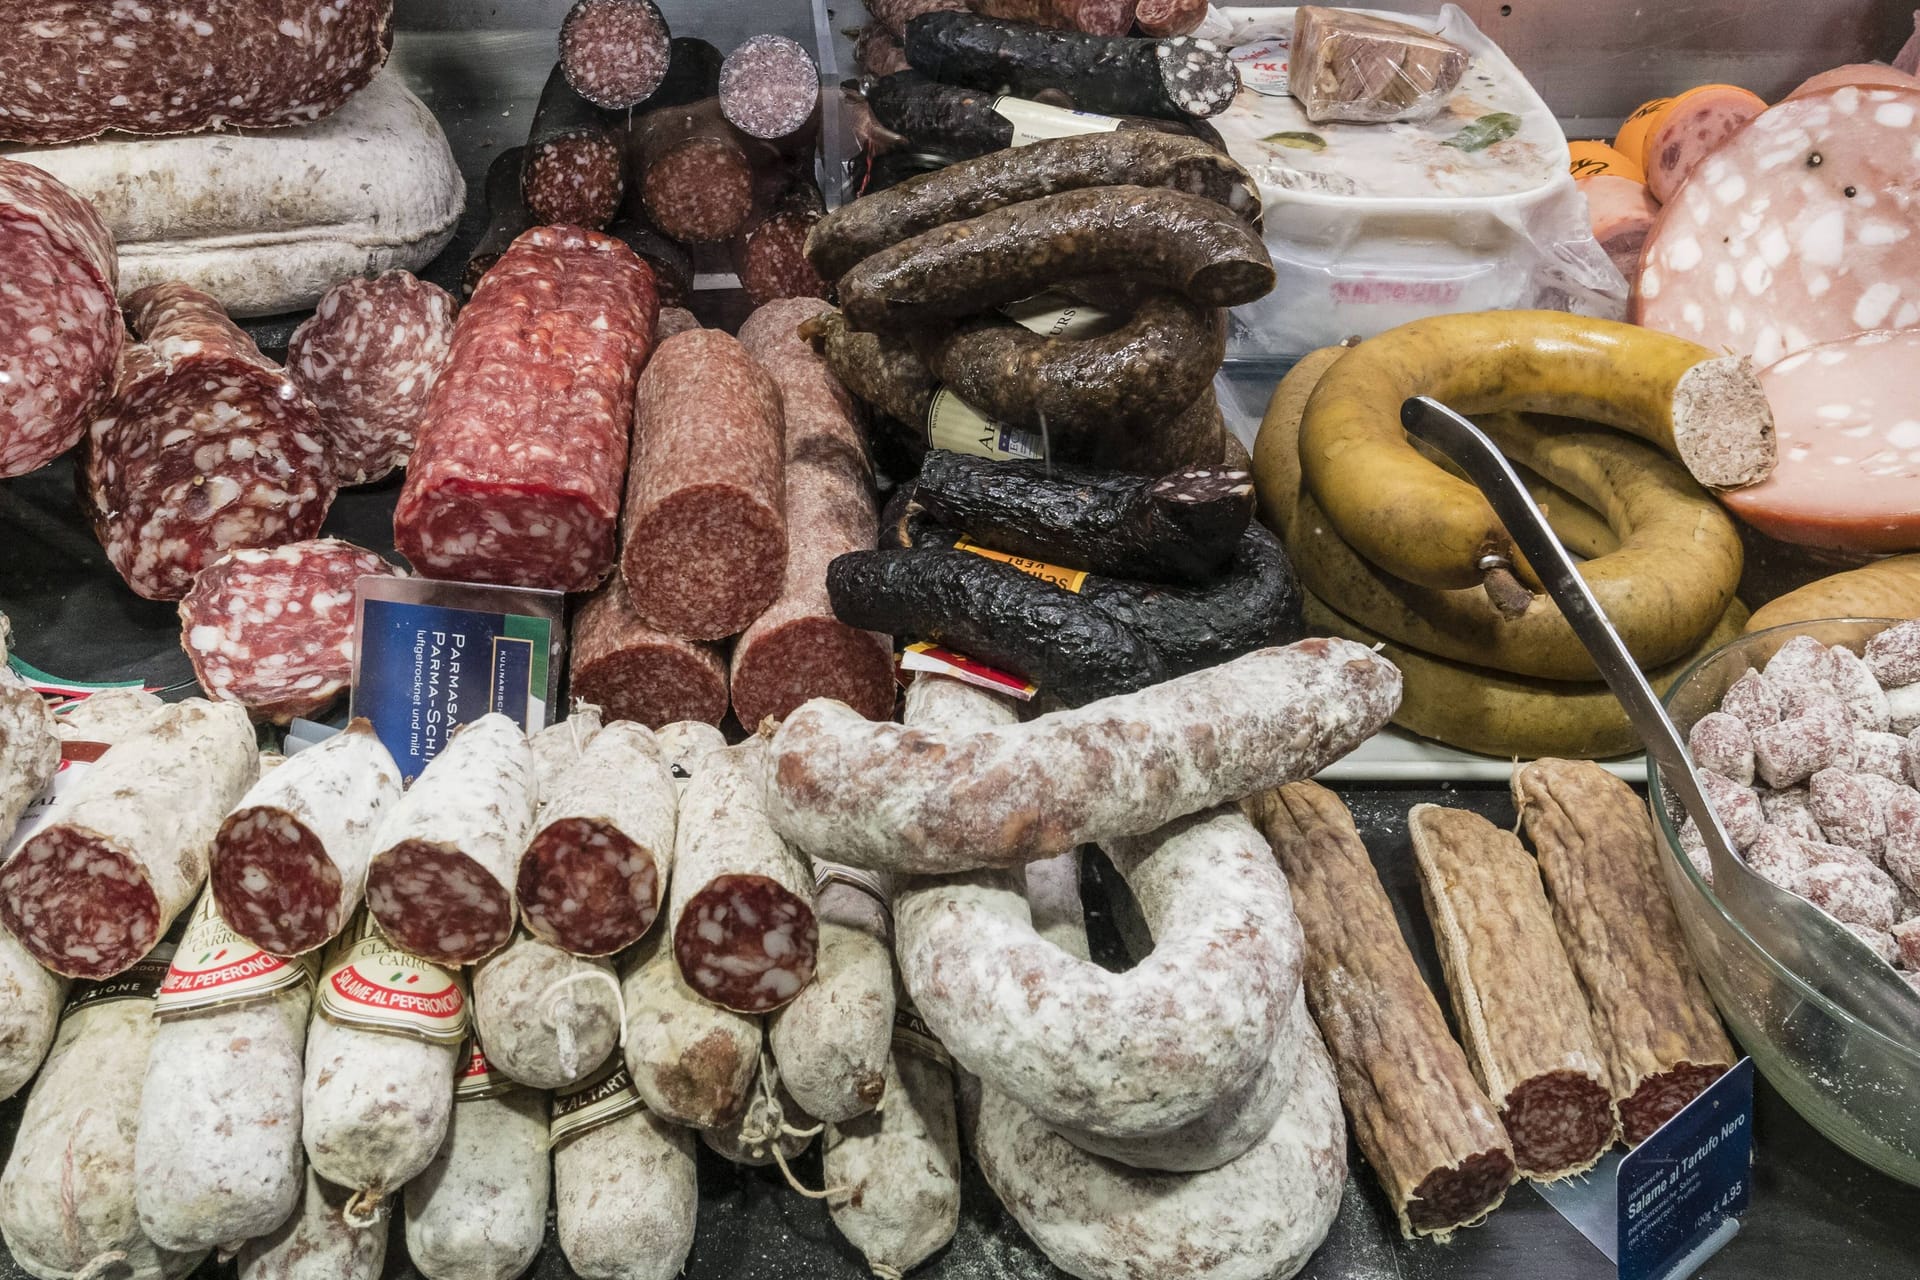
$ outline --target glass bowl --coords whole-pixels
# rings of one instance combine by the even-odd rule
[[[1728,914],[1679,846],[1677,833],[1684,816],[1649,757],[1649,804],[1667,856],[1660,860],[1672,902],[1703,978],[1732,1031],[1765,1077],[1806,1120],[1843,1149],[1873,1167],[1908,1184],[1920,1186],[1920,1033],[1900,1043],[1862,1024],[1778,963]],[[1700,717],[1716,709],[1728,686],[1749,669],[1761,667],[1788,640],[1800,634],[1857,651],[1894,620],[1853,618],[1791,624],[1742,636],[1699,660],[1672,685],[1663,702],[1683,737]]]

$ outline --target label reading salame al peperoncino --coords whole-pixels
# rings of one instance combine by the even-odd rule
[[[363,908],[349,929],[329,947],[318,994],[318,1010],[335,1023],[412,1037],[440,1044],[459,1044],[467,1034],[469,1018],[466,994],[458,976],[391,943]]]
[[[517,1087],[516,1082],[501,1074],[493,1073],[477,1037],[470,1035],[462,1047],[462,1054],[454,1086],[455,1101],[467,1101],[497,1097]]]
[[[273,956],[236,934],[219,915],[209,887],[196,903],[155,1000],[155,1015],[163,1019],[217,1006],[254,1000],[313,980],[317,959],[312,957],[291,960]]]
[[[567,1139],[644,1108],[644,1104],[636,1091],[621,1055],[616,1053],[600,1068],[574,1089],[553,1096],[549,1134],[549,1145],[556,1146]]]
[[[954,1068],[953,1060],[941,1041],[930,1029],[914,1008],[904,1000],[896,1006],[892,1042],[895,1047],[931,1060],[951,1072]]]
[[[1010,145],[1017,147],[1048,139],[1116,131],[1122,122],[1114,117],[1073,110],[1003,94],[993,99],[992,110],[1014,126]]]
[[[158,991],[169,969],[175,945],[170,941],[162,941],[145,957],[127,970],[109,979],[75,982],[62,1013],[63,1018],[86,1006],[121,1000],[151,1000]]]

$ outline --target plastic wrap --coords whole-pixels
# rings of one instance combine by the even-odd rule
[[[1361,12],[1304,5],[1296,10],[1292,41],[1291,90],[1312,123],[1424,121],[1441,111],[1466,72],[1472,55],[1453,42],[1404,23]]]

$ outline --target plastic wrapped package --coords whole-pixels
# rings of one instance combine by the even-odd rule
[[[1454,4],[1432,17],[1397,15],[1465,50],[1471,61],[1437,113],[1423,122],[1314,124],[1291,92],[1290,66],[1296,9],[1227,7],[1210,13],[1207,25],[1232,44],[1244,85],[1232,107],[1212,120],[1232,153],[1255,177],[1263,199],[1265,236],[1278,278],[1268,297],[1233,311],[1229,358],[1288,358],[1355,334],[1369,336],[1422,316],[1489,309],[1541,308],[1623,319],[1629,285],[1591,233],[1586,203],[1571,177],[1568,144],[1551,110],[1503,52]]]
[[[1446,39],[1404,23],[1350,10],[1303,5],[1296,10],[1291,63],[1291,90],[1312,123],[1423,121],[1438,113],[1462,80],[1472,55]]]

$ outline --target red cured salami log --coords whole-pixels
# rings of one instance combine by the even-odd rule
[[[319,301],[315,313],[294,330],[288,345],[287,372],[320,412],[338,487],[374,483],[407,463],[434,384],[448,360],[457,304],[445,290],[420,280],[405,270],[393,269],[371,279],[356,277],[334,287]]]
[[[814,116],[819,102],[819,69],[812,56],[797,42],[783,35],[763,34],[752,37],[728,53],[721,69],[718,96],[725,119],[749,136],[770,141],[788,138],[804,128]]]
[[[604,707],[610,715],[656,728],[682,719],[717,725],[726,715],[728,696],[726,664],[715,646],[669,634],[648,625],[634,610],[624,578],[616,572],[577,612],[571,633],[570,686],[574,695]]]
[[[117,257],[112,236],[93,207],[41,169],[0,156],[0,260],[7,263],[9,290],[0,301],[0,374],[9,390],[0,403],[0,479],[37,470],[80,441],[94,409],[107,392],[126,336],[115,300]]]
[[[111,130],[139,134],[176,134],[215,128],[294,126],[324,118],[370,81],[385,63],[391,40],[392,0],[293,0],[266,8],[250,0],[202,0],[189,13],[161,18],[147,6],[62,3],[58,0],[34,0],[9,15],[24,37],[11,42],[0,104],[0,138],[42,144],[83,140]]]
[[[47,822],[0,867],[0,921],[45,967],[71,977],[106,978],[126,970],[149,952],[197,892],[206,874],[208,851],[220,821],[258,775],[254,729],[238,706],[190,698],[153,717],[139,735],[108,750],[56,805]]]
[[[310,1168],[306,1171],[300,1207],[275,1233],[245,1242],[238,1255],[239,1280],[306,1280],[323,1274],[331,1280],[378,1280],[384,1263],[389,1224],[383,1221],[370,1228],[352,1227],[345,1222],[344,1213],[352,1192],[321,1180]]]
[[[271,363],[208,295],[180,283],[142,288],[128,302],[134,332],[142,341],[122,349],[113,396],[89,428],[80,479],[85,507],[110,562],[137,593],[151,599],[178,599],[187,592],[196,573],[231,549],[274,545],[315,537],[334,497],[335,485],[317,412],[280,367]]]
[[[783,1085],[802,1112],[822,1121],[838,1124],[882,1104],[895,1019],[895,973],[890,941],[889,889],[884,880],[826,863],[815,863],[816,912],[819,923],[819,941],[814,978],[795,999],[769,1018],[767,1037]]]
[[[780,590],[788,552],[782,476],[783,420],[779,388],[737,340],[717,330],[682,333],[662,343],[640,378],[635,405],[636,442],[623,521],[622,570],[634,612],[650,626],[691,639],[717,639],[739,633],[774,601]]]
[[[320,947],[344,930],[361,899],[376,828],[402,794],[398,767],[366,719],[355,719],[346,730],[300,752],[262,777],[223,821],[212,845],[209,880],[221,918],[239,935],[273,955],[295,956]]]
[[[449,362],[434,388],[395,514],[395,544],[417,569],[432,576],[570,591],[588,591],[600,582],[613,560],[614,530],[626,461],[635,376],[651,348],[658,305],[651,274],[623,244],[597,232],[538,226],[521,236],[484,277],[457,321]]]
[[[575,955],[606,956],[625,949],[640,938],[654,922],[671,865],[678,792],[651,732],[639,723],[618,720],[602,729],[543,799],[537,827],[519,862],[516,894],[526,928],[537,937]]]
[[[670,1280],[681,1272],[694,1239],[698,1194],[693,1138],[688,1131],[642,1108],[565,1139],[553,1152],[556,1236],[567,1265],[580,1280]]]
[[[653,0],[576,0],[561,24],[559,42],[561,63],[568,84],[584,99],[602,108],[621,111],[641,104],[661,85],[670,64],[670,30]]]
[[[1630,285],[1637,278],[1641,255],[1646,239],[1659,215],[1659,204],[1649,194],[1645,184],[1621,176],[1602,175],[1578,180],[1576,185],[1587,200],[1592,234]]]
[[[1872,331],[1811,346],[1763,370],[1758,377],[1774,413],[1780,457],[1774,472],[1760,484],[1721,495],[1738,518],[1774,538],[1793,543],[1858,552],[1896,552],[1920,548],[1920,330]]]
[[[829,288],[805,255],[806,236],[824,215],[824,202],[810,179],[797,182],[758,219],[730,243],[730,251],[737,276],[750,301],[758,307],[780,298],[825,298]]]
[[[622,1033],[618,985],[609,962],[576,958],[539,939],[522,935],[505,949],[474,967],[472,975],[474,1023],[491,1069],[521,1083],[544,1089],[561,1089],[581,1082],[604,1063]]]
[[[632,952],[622,979],[622,995],[627,1014],[624,1056],[636,1090],[650,1112],[678,1125],[706,1129],[735,1122],[748,1106],[762,1042],[761,1019],[724,1009],[701,998],[681,979],[670,944],[658,930]]]
[[[740,340],[749,355],[770,373],[779,391],[785,419],[785,512],[788,529],[787,560],[779,596],[734,644],[730,679],[733,707],[742,726],[755,727],[768,718],[781,719],[812,697],[837,698],[871,720],[890,717],[895,699],[891,639],[847,626],[835,619],[825,586],[827,565],[841,553],[872,548],[876,537],[871,465],[852,398],[796,329],[828,306],[815,299],[788,299],[761,307],[740,327]]]
[[[1863,330],[1920,325],[1920,243],[1896,210],[1920,183],[1920,88],[1846,86],[1780,103],[1761,114],[1705,160],[1667,206],[1646,245],[1632,309],[1633,321],[1770,365],[1801,349]]]
[[[1173,820],[1318,771],[1376,732],[1399,704],[1400,672],[1365,646],[1337,639],[1309,639],[1290,646],[1261,650],[1213,668],[1020,724],[960,733],[869,722],[847,707],[816,699],[789,716],[772,739],[766,804],[775,828],[801,849],[872,869],[939,873],[1036,861],[1085,843],[1144,834]]]
[[[391,576],[402,572],[373,552],[331,538],[232,551],[199,573],[180,603],[182,642],[201,685],[213,699],[238,703],[256,718],[281,724],[325,709],[348,687],[352,675],[355,584],[362,576]]]
[[[766,755],[763,742],[753,740],[706,756],[681,797],[669,911],[670,930],[677,967],[689,987],[717,1005],[743,1013],[767,1013],[791,1001],[813,976],[819,942],[811,870],[768,824],[761,802]]]
[[[536,222],[594,229],[604,228],[618,213],[624,189],[622,144],[611,123],[594,105],[580,96],[567,81],[562,64],[551,69],[535,113],[523,157],[521,184],[523,200]]]
[[[538,798],[531,750],[518,724],[496,712],[461,727],[380,823],[367,873],[366,898],[369,910],[389,938],[405,950],[441,964],[466,964],[480,959],[508,944],[516,917],[512,889],[516,864],[531,832]]]
[[[630,142],[646,212],[664,234],[689,243],[718,242],[730,238],[744,226],[752,212],[754,200],[754,164],[740,136],[725,119],[715,98],[651,112],[632,125]]]
[[[521,1088],[496,1097],[461,1099],[454,1106],[446,1141],[431,1165],[405,1187],[405,1235],[409,1259],[427,1280],[512,1280],[529,1268],[544,1237],[551,1179],[547,1149],[549,1109],[545,1095]]]
[[[1766,109],[1767,104],[1755,94],[1733,86],[1709,84],[1679,96],[1664,112],[1659,127],[1647,139],[1645,162],[1647,185],[1654,198],[1663,203],[1670,201],[1699,162]]]

